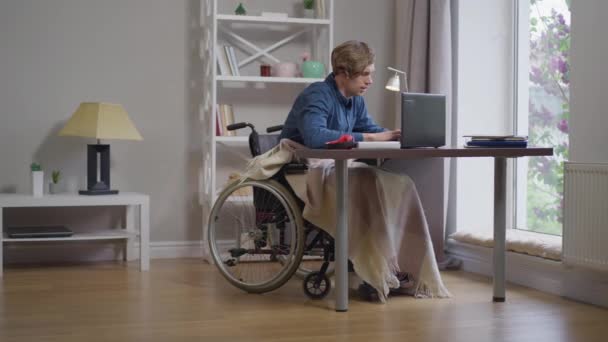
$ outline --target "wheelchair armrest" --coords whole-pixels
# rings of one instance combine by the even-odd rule
[[[290,163],[283,166],[285,174],[301,174],[305,173],[308,169],[308,165],[307,164],[299,163]]]

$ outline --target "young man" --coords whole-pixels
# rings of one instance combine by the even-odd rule
[[[374,52],[366,43],[357,41],[347,41],[335,48],[331,53],[332,73],[322,82],[316,82],[307,87],[297,98],[285,122],[280,139],[287,138],[305,145],[311,148],[323,148],[326,142],[338,139],[342,134],[351,134],[356,141],[383,141],[398,140],[400,136],[400,130],[390,131],[377,125],[368,114],[364,100],[362,96],[373,83],[372,76],[375,70],[374,63]]]

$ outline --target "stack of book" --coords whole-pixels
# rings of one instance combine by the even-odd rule
[[[527,147],[528,140],[528,136],[506,135],[468,135],[464,136],[466,140],[465,147],[473,148],[478,147],[506,147],[523,148]]]
[[[229,45],[224,45],[222,49],[218,49],[217,53],[217,57],[219,68],[220,74],[223,75],[236,76],[240,76],[237,58],[233,47]]]
[[[216,136],[236,136],[236,131],[231,131],[227,130],[227,126],[235,123],[233,106],[229,104],[217,104],[216,109]]]

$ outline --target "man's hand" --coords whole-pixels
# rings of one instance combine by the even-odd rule
[[[390,131],[386,131],[377,133],[363,133],[364,142],[365,141],[390,141],[399,140],[401,135],[401,130],[394,130]]]

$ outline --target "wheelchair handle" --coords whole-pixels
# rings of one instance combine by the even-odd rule
[[[241,122],[239,123],[231,124],[227,126],[226,127],[227,130],[231,131],[241,129],[246,127],[250,127],[253,131],[254,130],[254,126],[251,124],[247,122]]]
[[[282,130],[284,125],[275,125],[277,126],[272,126],[267,128],[266,131],[268,133],[277,132],[275,131],[280,131]]]

